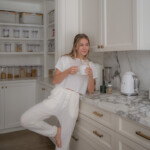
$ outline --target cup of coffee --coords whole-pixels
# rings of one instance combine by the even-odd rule
[[[86,70],[87,67],[89,67],[85,64],[79,66],[79,71],[80,75],[87,75]]]

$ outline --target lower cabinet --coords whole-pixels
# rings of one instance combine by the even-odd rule
[[[98,150],[98,149],[100,150],[100,148],[95,145],[93,144],[95,143],[91,142],[93,141],[88,138],[86,137],[88,136],[84,135],[84,131],[79,130],[77,127],[76,128],[73,133],[72,136],[70,144],[70,150]]]
[[[35,82],[28,82],[30,83],[24,82],[19,82],[17,83],[10,83],[0,84],[0,112],[0,129],[4,129],[19,127],[20,125],[20,118],[23,113],[28,109],[34,105],[35,105]],[[1,133],[1,130],[0,131]]]
[[[53,88],[50,86],[46,85],[42,83],[37,83],[37,98],[36,103],[38,103],[42,101],[47,98],[50,94],[50,93]]]
[[[138,144],[132,141],[125,137],[118,134],[116,136],[116,150],[148,150]]]

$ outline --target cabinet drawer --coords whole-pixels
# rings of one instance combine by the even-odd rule
[[[112,129],[115,129],[115,116],[114,114],[107,111],[101,109],[95,106],[82,101],[80,101],[80,113],[83,114],[88,117],[108,127]]]
[[[107,128],[100,124],[81,114],[80,114],[78,119],[77,126],[79,128],[83,130],[85,134],[88,138],[90,137],[93,142],[93,143],[98,144],[100,145],[101,149],[112,150],[114,149],[115,145],[115,132],[108,128]]]
[[[116,125],[117,123],[116,127],[118,128],[116,128],[119,133],[136,142],[141,145],[142,145],[146,148],[150,149],[150,128],[146,127],[143,126],[132,121],[121,117],[117,117],[117,121]]]

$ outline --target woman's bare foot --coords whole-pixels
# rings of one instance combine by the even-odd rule
[[[61,127],[58,127],[57,129],[57,133],[55,137],[57,147],[60,147],[58,148],[62,147],[61,140]]]

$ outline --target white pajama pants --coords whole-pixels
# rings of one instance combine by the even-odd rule
[[[46,99],[40,103],[34,106],[28,110],[23,114],[21,118],[21,122],[22,126],[30,130],[45,136],[50,137],[55,137],[55,136],[57,132],[57,127],[49,124],[44,121],[46,119],[53,115],[54,116],[56,116],[60,123],[61,127],[61,133],[62,147],[60,148],[59,149],[56,145],[56,150],[69,150],[69,145],[71,137],[76,121],[78,115],[79,105],[79,94],[73,91],[65,89],[60,87],[56,87],[51,91],[51,95]]]

